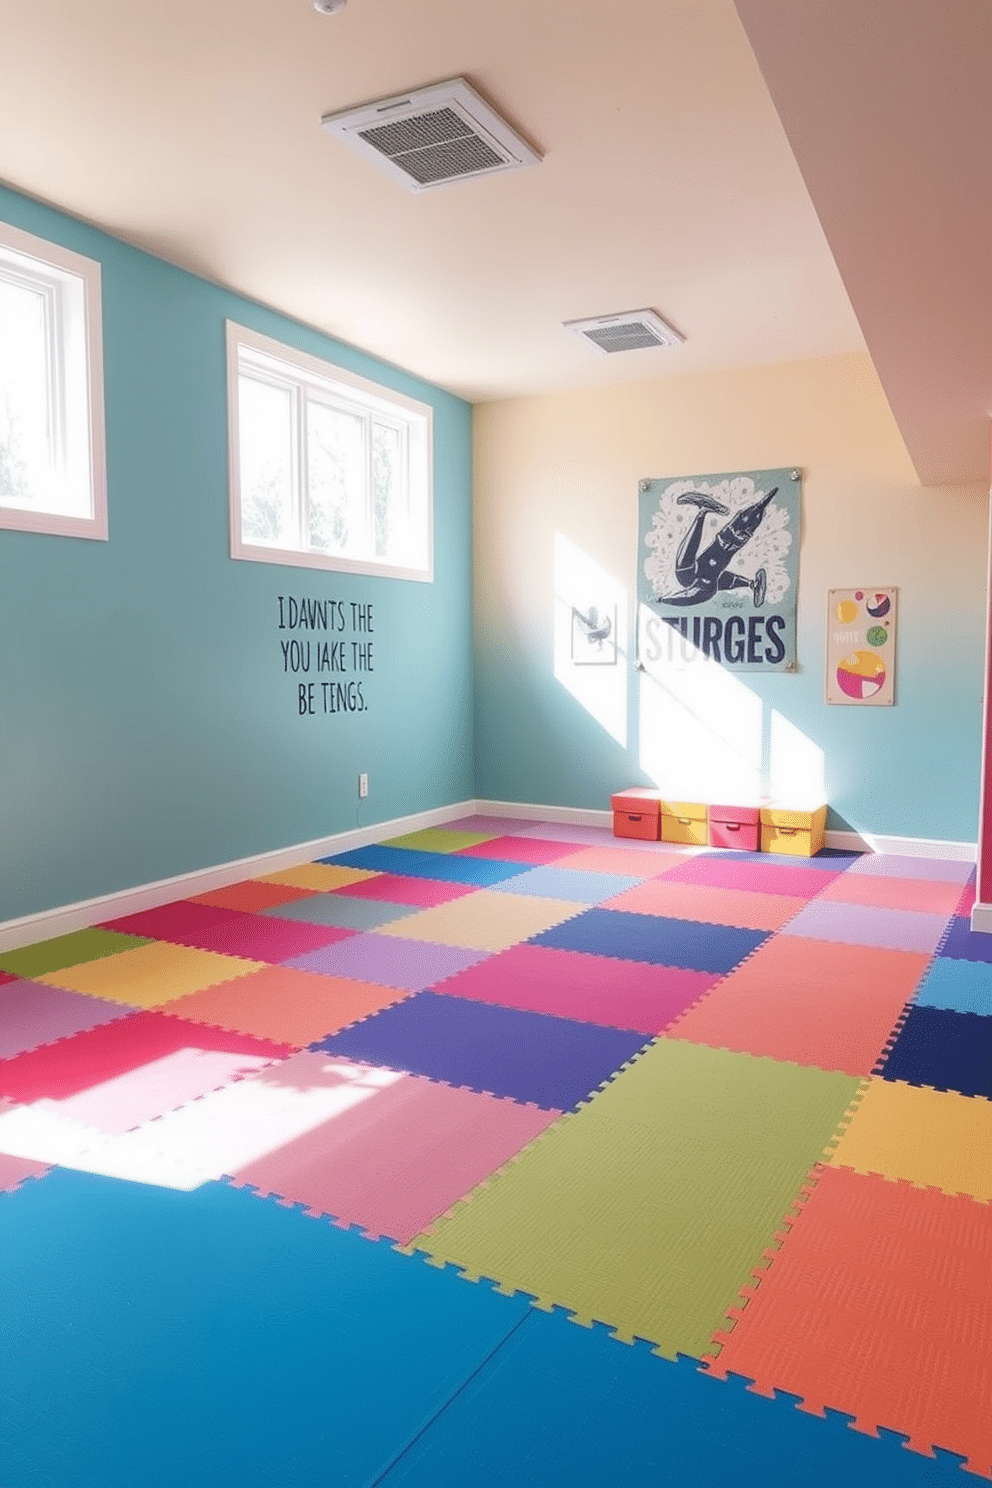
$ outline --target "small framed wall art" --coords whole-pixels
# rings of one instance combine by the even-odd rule
[[[897,605],[897,588],[865,586],[851,589],[828,590],[826,662],[826,700],[827,704],[885,706],[894,704],[894,675]]]

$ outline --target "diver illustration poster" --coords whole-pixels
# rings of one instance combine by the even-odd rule
[[[641,481],[638,562],[638,659],[642,666],[669,664],[686,667],[704,657],[734,671],[793,671],[796,666],[796,598],[800,539],[801,472],[789,468]]]

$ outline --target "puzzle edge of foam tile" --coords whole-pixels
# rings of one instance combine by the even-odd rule
[[[661,799],[660,836],[662,841],[687,846],[706,847],[709,841],[708,808],[706,802],[672,801]]]
[[[771,804],[761,808],[760,846],[762,852],[797,857],[813,857],[823,848],[827,808],[826,804],[807,808],[793,807]]]

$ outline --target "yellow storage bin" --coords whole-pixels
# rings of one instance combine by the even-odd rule
[[[661,800],[661,840],[682,845],[708,846],[708,809],[706,803],[692,802],[677,802]]]
[[[819,852],[823,846],[827,808],[825,804],[816,807],[806,808],[778,805],[764,806],[761,811],[761,850],[770,853],[809,857]]]

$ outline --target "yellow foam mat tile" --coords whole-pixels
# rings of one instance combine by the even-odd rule
[[[328,892],[372,878],[380,876],[378,872],[332,864],[310,863],[264,876],[258,881],[268,883],[324,892]]]
[[[160,942],[152,942],[137,948],[46,975],[45,982],[71,990],[146,1009],[166,1003],[185,995],[263,968],[263,963]]]
[[[587,909],[585,903],[481,889],[468,895],[405,917],[379,928],[376,933],[472,949],[495,952],[506,949]]]
[[[914,1086],[873,1078],[863,1100],[832,1155],[832,1164],[942,1190],[949,1194],[963,1194],[982,1202],[992,1202],[992,1101]]]

